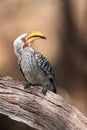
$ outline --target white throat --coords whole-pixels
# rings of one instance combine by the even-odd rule
[[[13,44],[14,48],[14,52],[17,57],[20,58],[22,55],[23,51],[23,47],[24,43],[21,39],[27,35],[27,33],[26,33],[24,34],[23,34],[18,37],[17,38],[14,42]]]

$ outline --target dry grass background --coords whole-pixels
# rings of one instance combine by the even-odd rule
[[[86,26],[87,20],[87,4],[86,0],[79,0],[79,2],[75,0],[43,0],[45,1],[37,0],[17,0],[13,1],[9,0],[1,0],[0,3],[0,75],[4,75],[4,76],[8,75],[13,77],[16,79],[20,80],[24,80],[23,77],[20,72],[17,63],[17,59],[13,52],[13,45],[12,45],[15,38],[19,35],[23,33],[32,31],[33,30],[38,30],[42,32],[47,38],[47,40],[41,40],[37,42],[34,46],[35,49],[43,54],[48,58],[52,65],[55,73],[56,79],[60,86],[61,86],[66,90],[67,90],[70,96],[72,103],[81,111],[86,115],[87,115],[87,53],[87,24]],[[68,9],[68,3],[70,8],[69,10],[73,23],[75,30],[73,30],[72,24],[66,24],[68,20],[68,16],[66,19],[65,10],[65,3]],[[72,34],[73,36],[73,31],[75,35],[72,41]],[[75,41],[74,38],[80,39],[76,41]],[[72,30],[69,29],[72,28]],[[76,42],[71,42],[74,41]],[[65,96],[67,95],[66,93]]]

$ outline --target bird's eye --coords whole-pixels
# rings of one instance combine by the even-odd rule
[[[21,38],[21,39],[25,44],[26,42],[26,38]]]

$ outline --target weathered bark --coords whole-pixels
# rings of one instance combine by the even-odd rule
[[[53,93],[49,91],[47,92],[45,96],[41,93],[42,89],[41,87],[32,87],[32,86],[28,89],[24,90],[24,88],[23,83],[14,80],[10,77],[0,77],[0,113],[1,113],[8,116],[12,119],[17,121],[22,122],[34,128],[41,130],[81,130],[87,130],[87,118],[77,109],[71,105],[66,101],[59,95]]]

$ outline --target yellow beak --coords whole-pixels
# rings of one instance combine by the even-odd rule
[[[35,40],[42,39],[46,39],[46,38],[41,32],[37,31],[33,31],[29,33],[28,33],[26,37],[25,36],[26,41],[26,45],[27,44],[34,42]]]

